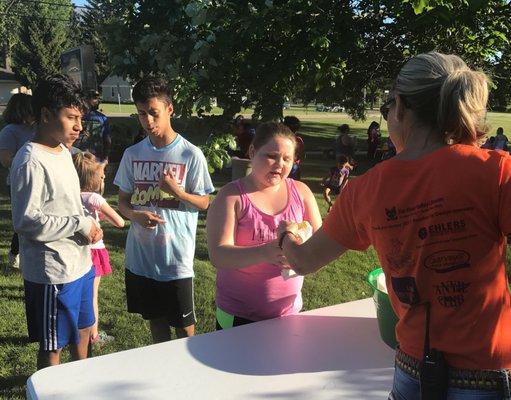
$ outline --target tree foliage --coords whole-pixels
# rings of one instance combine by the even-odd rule
[[[126,12],[123,24],[110,25],[109,45],[114,66],[118,72],[136,77],[142,74],[163,74],[168,77],[174,89],[178,112],[189,115],[194,105],[207,111],[212,98],[216,98],[227,117],[231,117],[245,105],[254,106],[256,116],[266,120],[281,117],[285,97],[299,97],[305,102],[342,103],[354,117],[364,117],[364,93],[374,94],[378,88],[388,88],[401,65],[413,54],[434,50],[459,54],[471,65],[492,72],[497,61],[508,44],[510,11],[509,0],[364,0],[356,1],[320,0],[257,0],[248,1],[206,0],[184,0],[140,2],[133,0],[123,0]]]
[[[96,73],[99,84],[111,73],[112,69],[111,58],[106,44],[111,40],[108,27],[111,25],[123,24],[127,14],[130,4],[124,1],[120,0],[113,1],[109,0],[89,0],[85,9],[81,14],[78,25],[80,32],[80,43],[91,45],[94,49],[96,69]]]
[[[60,71],[60,54],[68,47],[71,34],[70,23],[73,11],[73,7],[70,0],[59,0],[59,6],[55,6],[45,3],[32,2],[28,8],[24,2],[14,4],[12,9],[15,17],[18,21],[17,38],[12,47],[12,54],[13,70],[19,81],[26,86],[32,86],[40,77]],[[25,8],[19,10],[18,5]]]

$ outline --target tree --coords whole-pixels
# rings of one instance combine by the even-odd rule
[[[490,100],[490,105],[493,110],[500,111],[505,111],[511,102],[511,44],[508,44],[507,48],[498,56],[491,71],[493,79],[494,88],[491,93]]]
[[[111,25],[122,24],[129,9],[129,2],[119,0],[115,1],[107,0],[89,0],[85,9],[80,15],[78,26],[80,31],[80,44],[90,44],[94,49],[96,69],[96,73],[99,83],[106,79],[113,69],[109,52],[106,43],[110,40],[108,27]]]
[[[298,97],[307,102],[342,103],[354,118],[365,117],[364,88],[372,93],[383,87],[388,88],[404,61],[414,53],[435,50],[459,54],[473,66],[488,69],[508,42],[510,13],[509,0],[452,1],[448,0],[363,0],[352,2],[333,0],[266,0],[236,1],[186,0],[139,2],[132,0],[132,8],[124,23],[113,27],[114,38],[110,43],[115,69],[133,77],[149,73],[161,73],[168,77],[174,87],[179,110],[185,114],[190,113],[194,104],[205,110],[214,96],[223,108],[225,116],[230,118],[245,105],[254,106],[256,116],[266,120],[282,117],[282,104],[286,97]]]
[[[60,72],[60,54],[68,48],[70,33],[70,21],[73,10],[71,0],[59,0],[59,7],[44,3],[33,2],[23,13],[17,13],[15,18],[19,18],[20,25],[18,33],[18,40],[12,51],[13,70],[19,81],[26,86],[33,86],[38,79],[46,75]]]
[[[27,4],[14,0],[0,0],[0,48],[6,57],[11,56],[11,50],[18,42],[18,33],[21,21],[21,16],[25,15],[27,11]]]

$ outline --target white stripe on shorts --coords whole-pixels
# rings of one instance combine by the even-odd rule
[[[56,350],[58,349],[57,324],[57,296],[59,291],[56,285],[52,285],[53,293],[53,302],[52,323],[52,329],[53,337],[52,350]]]
[[[56,350],[58,349],[57,334],[57,298],[58,290],[55,285],[45,285],[44,304],[43,327],[44,350],[49,351]]]
[[[42,326],[43,332],[43,348],[44,350],[48,350],[48,333],[47,324],[48,296],[48,290],[49,286],[45,284],[43,311],[43,328]]]

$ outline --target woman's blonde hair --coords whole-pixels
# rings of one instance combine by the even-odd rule
[[[482,72],[471,70],[460,57],[436,52],[430,52],[415,56],[403,66],[397,77],[394,90],[403,100],[404,105],[413,110],[418,121],[436,129],[445,136],[445,140],[450,143],[478,144],[486,134],[488,129],[484,121],[488,96],[488,77]]]
[[[96,157],[92,154],[88,152],[79,152],[73,155],[73,162],[78,174],[81,190],[84,191],[102,193],[104,188],[104,165],[96,161]]]

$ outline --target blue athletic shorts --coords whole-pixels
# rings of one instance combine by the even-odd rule
[[[69,344],[78,344],[80,340],[79,329],[90,327],[95,323],[95,319],[93,307],[93,284],[95,276],[95,269],[91,268],[87,273],[77,280],[63,284],[40,284],[24,280],[25,296],[25,301],[29,338],[31,342],[39,342],[41,351],[52,351],[60,349]]]

